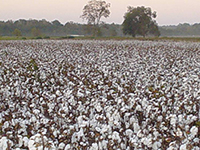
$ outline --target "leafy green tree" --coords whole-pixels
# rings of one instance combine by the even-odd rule
[[[34,27],[34,28],[31,29],[31,34],[35,37],[41,36],[41,34],[40,30]]]
[[[13,32],[13,36],[14,35],[18,37],[23,35],[22,34],[20,30],[16,28]]]
[[[110,35],[114,37],[115,36],[117,36],[117,31],[113,28],[111,29],[110,30]]]
[[[109,17],[110,13],[109,6],[110,8],[110,3],[106,3],[105,1],[99,0],[90,0],[87,5],[84,6],[83,11],[83,15],[82,13],[81,18],[86,19],[89,25],[90,23],[93,27],[93,35],[96,36],[99,32],[100,28],[99,27],[100,22],[102,17],[106,17],[105,18]]]
[[[156,21],[154,20],[156,17],[156,11],[152,12],[151,8],[147,7],[146,9],[144,6],[138,7],[133,7],[129,6],[128,9],[129,10],[125,13],[124,20],[124,21],[122,25],[123,26],[123,30],[124,34],[128,34],[133,36],[134,38],[136,35],[140,35],[144,37],[149,34],[154,34],[152,35],[158,36],[160,35]]]
[[[102,33],[103,34],[101,30],[101,28],[98,28],[97,32],[97,36],[100,37],[102,37]]]
[[[52,21],[52,24],[55,26],[60,27],[64,26],[57,20],[53,20],[55,21]]]

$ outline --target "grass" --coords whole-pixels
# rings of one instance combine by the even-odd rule
[[[0,36],[0,40],[22,40],[31,39],[31,37],[23,37],[9,36]]]
[[[0,40],[17,40],[22,39],[20,37],[8,36],[0,36]]]
[[[178,41],[185,41],[200,42],[200,37],[144,37],[146,38],[142,37],[97,37],[87,36],[85,37],[75,37],[72,39],[81,39],[96,40],[134,40],[149,41],[158,41],[163,40]],[[51,38],[54,39],[62,39],[59,37],[53,37],[55,38]]]
[[[24,37],[8,36],[0,36],[0,40],[23,40],[40,39],[51,39],[55,40],[70,39],[79,39],[96,40],[138,40],[147,41],[145,40],[152,41],[167,40],[174,41],[185,41],[200,42],[200,37],[144,37],[146,38],[140,37],[94,37],[90,36],[80,37],[51,37],[47,36],[43,37]]]

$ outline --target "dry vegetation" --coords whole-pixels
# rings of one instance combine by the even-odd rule
[[[200,47],[199,43],[192,42],[148,41],[137,41],[129,40],[119,41],[109,40],[105,41],[95,40],[65,40],[61,41],[45,40],[25,41],[0,41],[0,149],[30,149],[35,150],[52,149],[88,149],[92,150],[115,149],[166,149],[170,150],[175,149],[189,149],[198,150],[200,146],[200,51]]]

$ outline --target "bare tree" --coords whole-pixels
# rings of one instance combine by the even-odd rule
[[[100,22],[100,21],[102,17],[106,17],[105,18],[109,17],[110,13],[109,6],[110,8],[110,3],[106,3],[105,1],[99,0],[90,0],[87,5],[84,6],[83,11],[83,15],[82,13],[81,18],[85,19],[87,20],[89,25],[93,25],[94,29],[94,36],[96,36],[96,33],[99,29],[98,30]]]

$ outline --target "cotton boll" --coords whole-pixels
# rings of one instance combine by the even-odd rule
[[[143,137],[142,131],[140,129],[137,133],[137,136],[141,138],[142,137]]]
[[[28,148],[32,150],[32,149],[34,150],[38,150],[47,149],[48,146],[48,149],[55,150],[55,147],[53,142],[47,139],[47,137],[38,133],[38,134],[35,135],[31,137],[29,141],[28,142]]]
[[[158,131],[154,131],[153,134],[155,138],[153,139],[157,139],[158,135],[159,137],[159,132]]]
[[[199,138],[195,138],[194,140],[193,138],[193,142],[198,144],[199,142],[200,144],[200,139]]]
[[[152,147],[152,139],[151,138],[147,138],[145,137],[141,139],[141,142],[145,145],[149,147]]]
[[[23,144],[23,140],[21,135],[18,135],[18,145],[20,148]]]
[[[33,116],[30,118],[30,122],[36,122],[37,120],[35,116]]]
[[[183,115],[181,114],[179,115],[178,116],[178,121],[181,122],[183,121]]]
[[[95,107],[97,111],[97,112],[101,112],[102,110],[102,108],[100,104],[97,104]]]
[[[41,121],[43,124],[48,124],[49,120],[50,119],[44,118],[42,118]]]
[[[68,144],[66,145],[64,150],[70,150],[71,148],[70,144]]]
[[[86,127],[89,123],[88,122],[83,120],[83,116],[79,116],[77,119],[79,127],[81,128]]]
[[[126,149],[127,150],[126,144],[122,143],[121,143],[120,147],[121,145],[121,149]]]
[[[120,143],[121,141],[121,139],[118,132],[114,131],[112,135],[112,139],[115,140],[119,141],[117,142]]]
[[[80,145],[85,147],[87,144],[83,142],[80,142]]]
[[[197,116],[192,116],[191,120],[194,121],[196,121],[198,119]]]
[[[181,138],[183,134],[180,128],[178,128],[176,132],[176,135]]]
[[[13,145],[11,141],[5,137],[2,137],[0,140],[0,149],[3,150],[7,150],[8,146],[8,143],[11,147]]]
[[[192,150],[199,150],[199,146],[194,146]]]
[[[54,83],[56,81],[54,80],[56,79],[52,78],[50,79],[51,83]]]
[[[65,148],[65,144],[63,142],[59,144],[58,149],[62,149],[63,150]]]
[[[95,129],[97,132],[101,132],[101,128],[97,127],[95,127]]]
[[[28,148],[32,150],[37,150],[37,148],[35,146],[35,141],[33,140],[29,140],[28,144]]]
[[[61,96],[62,94],[59,89],[58,91],[57,89],[56,94],[57,96]]]
[[[136,110],[139,111],[143,111],[141,105],[138,104],[136,107]]]
[[[133,125],[134,129],[134,133],[138,133],[140,129],[140,127],[138,123],[136,121]]]
[[[176,115],[171,115],[170,123],[172,126],[176,126],[177,119]]]
[[[125,132],[126,136],[128,136],[130,139],[133,134],[133,131],[131,129],[127,129]]]
[[[28,145],[29,139],[27,137],[23,137],[24,146],[27,147],[28,147]]]
[[[101,143],[102,149],[107,149],[108,140],[107,142],[107,140],[103,140]]]
[[[194,138],[198,133],[198,128],[195,126],[193,126],[190,130],[190,138]]]
[[[136,121],[135,117],[133,116],[131,117],[130,118],[130,122],[129,120],[130,124],[134,124]]]
[[[147,106],[148,108],[148,102],[146,98],[142,100],[142,108],[146,109]],[[136,109],[137,111],[137,106]],[[140,109],[140,111],[141,111],[141,110]]]
[[[54,131],[53,132],[54,137],[57,137],[59,133],[60,132],[56,130]]]
[[[85,96],[84,93],[83,94],[80,90],[77,92],[77,96],[80,97],[84,97]]]
[[[103,134],[111,130],[111,127],[108,125],[105,124],[101,126],[100,133]]]
[[[155,143],[154,141],[152,148],[153,150],[157,150],[161,147],[161,143],[157,141]]]
[[[158,116],[157,119],[159,122],[162,122],[163,118],[163,116]]]
[[[2,128],[2,130],[3,130],[9,127],[9,122],[7,121],[5,122],[4,123],[4,124]]]
[[[79,141],[81,137],[84,137],[84,132],[82,128],[81,128],[79,132],[76,133],[76,134],[78,141]]]
[[[135,138],[131,138],[130,141],[131,144],[136,147],[139,145],[139,141]]]
[[[35,107],[35,104],[33,102],[30,106],[31,108]]]
[[[40,134],[35,134],[37,135],[32,136],[29,141],[28,144],[28,148],[32,150],[37,150],[42,144],[42,138]]]
[[[98,150],[98,144],[97,143],[93,143],[90,149],[91,150]]]
[[[42,80],[46,80],[46,75],[44,71],[41,71],[40,76],[40,77]]]
[[[180,146],[180,150],[187,150],[187,144],[184,144]]]
[[[172,150],[176,149],[177,145],[176,147],[176,142],[172,142],[170,143],[169,144],[169,148],[168,146],[167,150]]]
[[[34,108],[33,113],[37,115],[40,113],[40,110],[36,109],[35,110]]]
[[[148,115],[149,113],[152,108],[152,106],[151,105],[147,105],[146,111]]]
[[[68,98],[71,96],[71,92],[73,91],[70,90],[68,90],[64,92],[65,97]]]

